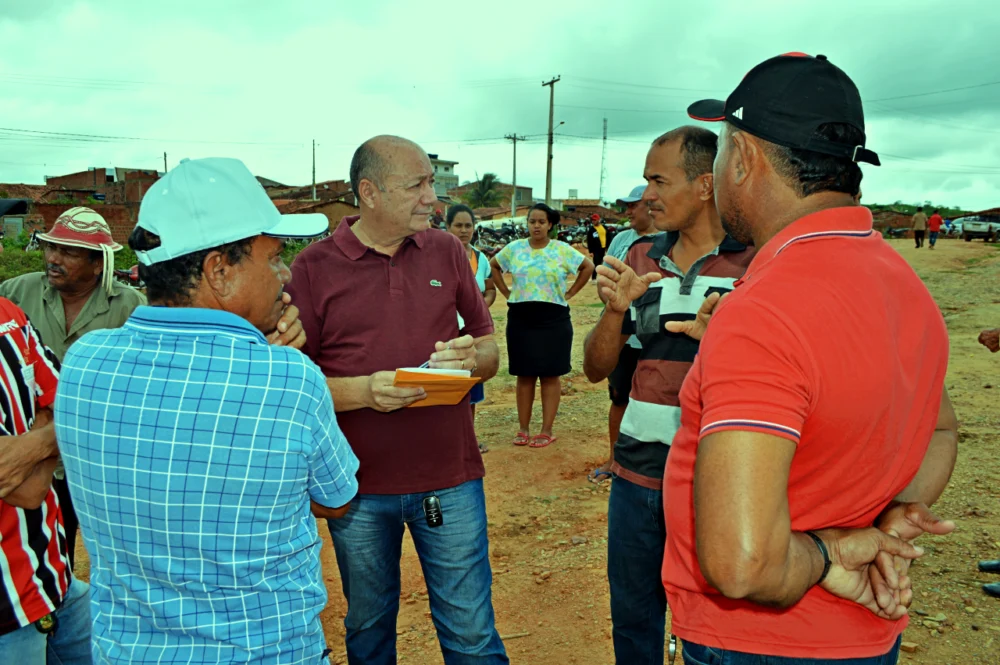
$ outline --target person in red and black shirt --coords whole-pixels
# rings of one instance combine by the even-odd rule
[[[67,544],[58,498],[52,487],[52,475],[59,458],[50,408],[55,398],[59,364],[54,354],[46,348],[22,311],[7,299],[0,298],[0,473],[0,650],[5,662],[32,665],[45,662],[48,653],[65,665],[91,664],[88,584],[75,579],[70,572]]]
[[[434,174],[425,150],[400,137],[380,136],[363,143],[353,156],[350,172],[352,184],[362,215],[343,219],[330,238],[312,244],[296,258],[287,290],[298,305],[307,340],[303,351],[325,372],[340,426],[359,460],[359,492],[348,515],[329,523],[348,607],[345,620],[347,656],[350,663],[396,663],[396,626],[400,594],[400,557],[404,527],[411,534],[426,579],[430,606],[445,662],[503,665],[509,662],[494,623],[483,480],[485,469],[476,441],[468,395],[459,404],[419,407],[426,395],[421,389],[393,387],[394,369],[419,366],[426,361],[432,369],[465,370],[484,381],[496,375],[500,354],[493,336],[493,324],[461,241],[450,233],[428,228],[435,203]],[[464,335],[459,336],[458,314],[464,321]]]
[[[663,479],[668,534],[663,574],[675,634],[684,639],[685,662],[758,660],[743,654],[773,657],[775,662],[828,663],[840,658],[861,665],[895,662],[912,594],[907,563],[921,553],[909,542],[927,530],[941,535],[955,528],[927,511],[947,486],[957,453],[957,421],[944,387],[949,341],[943,318],[928,290],[904,259],[873,230],[871,212],[855,203],[862,175],[858,161],[879,165],[878,155],[867,149],[861,98],[851,78],[824,57],[788,53],[755,66],[725,102],[709,100],[690,106],[690,116],[709,121],[724,121],[714,172],[715,196],[723,224],[738,241],[753,241],[759,250],[733,292],[719,303],[680,395],[682,415]],[[830,279],[845,265],[852,266],[850,280]]]
[[[663,665],[667,601],[659,580],[667,534],[663,514],[663,471],[682,415],[678,395],[698,352],[699,326],[725,292],[729,293],[754,256],[754,249],[729,237],[725,232],[714,202],[712,166],[717,153],[718,137],[706,128],[687,126],[671,130],[654,141],[647,154],[643,175],[648,184],[641,195],[656,229],[666,233],[641,239],[634,243],[623,261],[609,256],[597,282],[607,306],[584,344],[584,372],[593,383],[610,375],[630,334],[635,334],[641,347],[628,403],[615,444],[611,471],[614,475],[608,507],[608,567],[615,662],[621,665]]]

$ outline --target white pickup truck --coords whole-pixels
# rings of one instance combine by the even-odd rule
[[[959,218],[953,221],[962,224],[962,237],[967,243],[974,238],[981,238],[986,241],[991,242],[995,242],[1000,241],[1000,216],[973,215]]]

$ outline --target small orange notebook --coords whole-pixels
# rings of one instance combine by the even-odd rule
[[[440,370],[425,368],[401,368],[396,370],[393,385],[397,387],[404,387],[423,388],[427,394],[426,398],[413,404],[409,408],[448,405],[457,405],[480,380],[473,378],[468,370]]]

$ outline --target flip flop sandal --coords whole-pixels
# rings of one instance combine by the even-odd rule
[[[532,437],[528,447],[535,448],[543,448],[548,446],[557,441],[557,437],[545,434],[539,434]]]
[[[612,478],[611,472],[598,469],[594,469],[588,476],[588,481],[596,485],[600,485],[604,482]]]
[[[478,442],[478,447],[481,454],[484,454],[489,452],[489,448],[484,444],[480,442],[479,444]]]
[[[517,434],[512,443],[516,446],[526,446],[530,444],[531,439],[527,433],[522,431]]]

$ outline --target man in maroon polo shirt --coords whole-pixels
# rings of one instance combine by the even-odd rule
[[[433,171],[426,152],[409,140],[381,135],[362,144],[353,157],[349,176],[361,210],[360,218],[345,218],[332,236],[305,249],[292,265],[293,280],[288,289],[300,309],[300,318],[308,339],[303,351],[325,371],[340,425],[359,460],[359,493],[346,517],[329,522],[349,611],[345,620],[348,658],[350,665],[387,665],[396,662],[396,625],[400,592],[400,553],[404,526],[409,527],[427,584],[432,615],[446,665],[509,663],[494,623],[483,480],[485,472],[474,431],[468,397],[458,405],[410,408],[426,396],[420,389],[394,388],[394,369],[429,363],[431,368],[469,370],[484,381],[496,375],[499,359],[492,323],[461,242],[451,234],[428,227],[436,202]],[[457,313],[463,317],[467,334],[459,338]]]

